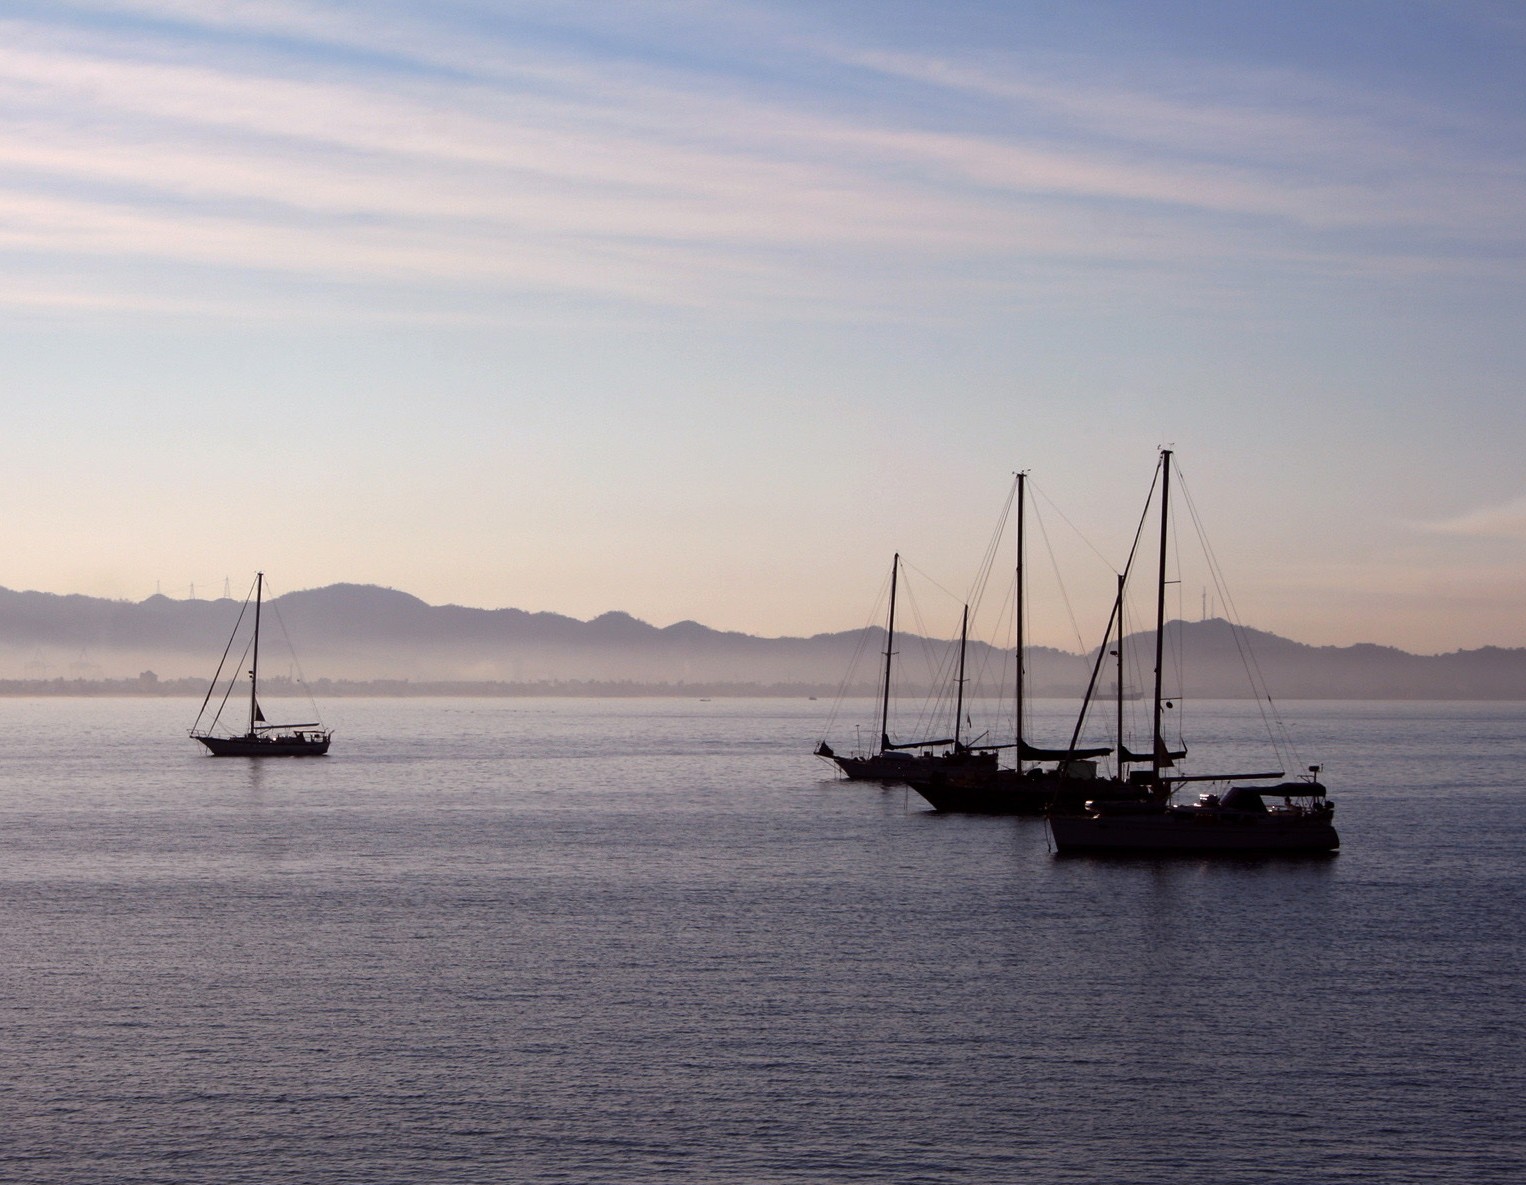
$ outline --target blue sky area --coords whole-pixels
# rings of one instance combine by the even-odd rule
[[[950,593],[929,627],[950,632],[1017,468],[1028,471],[1045,521],[1041,557],[1068,590],[1033,595],[1034,637],[1072,647],[1072,617],[1100,623],[1160,446],[1171,445],[1246,622],[1316,644],[1387,643],[1423,652],[1526,643],[1525,383],[1526,7],[1488,0],[1321,3],[497,2],[62,0],[0,9],[0,327],[9,461],[0,586],[122,597],[209,595],[263,567],[279,591],[345,581],[387,584],[438,603],[643,617],[776,636],[861,626],[895,550]],[[1201,613],[1208,582],[1182,560],[1183,613]]]

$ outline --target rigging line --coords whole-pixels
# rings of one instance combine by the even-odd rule
[[[966,626],[982,618],[983,608],[1002,549],[1006,539],[1019,485],[1018,477],[1014,475],[979,563],[965,602],[967,607]],[[967,638],[966,653],[970,644],[983,648],[977,650],[978,659],[973,667],[966,664],[962,688],[957,688],[967,706],[977,699],[987,701],[991,697],[978,694],[978,689],[989,686],[991,669],[1003,652],[989,643]],[[990,709],[983,702],[982,715],[989,716]],[[1006,620],[1005,601],[999,620]],[[967,711],[963,719],[974,728]]]
[[[918,714],[913,719],[914,731],[921,735],[933,735],[934,723],[944,712],[947,700],[946,683],[952,676],[952,667],[957,655],[957,642],[951,647],[946,643],[935,649],[934,640],[927,628],[914,581],[902,581],[901,587],[908,614],[913,624],[910,632],[917,642],[914,650],[921,662],[926,679]],[[951,595],[919,569],[912,569],[941,592]],[[906,631],[898,634],[902,645],[909,641]],[[908,566],[903,557],[902,564],[903,572]]]
[[[242,606],[234,628],[230,633],[226,646],[192,729],[193,733],[199,726],[203,715],[220,678],[228,655],[236,638],[240,626],[254,590],[252,583]],[[213,717],[215,725],[217,717]]]
[[[1082,658],[1083,668],[1085,664],[1084,656],[1088,648],[1083,638],[1075,612],[1059,570],[1059,565],[1047,527],[1047,523],[1041,515],[1034,513],[1035,517],[1056,582],[1070,624],[1073,637]]]
[[[229,680],[216,713],[209,727],[209,731],[218,725],[222,713],[238,682],[238,675],[235,671]],[[246,643],[237,670],[244,670],[250,656],[252,647],[252,637]]]
[[[1090,649],[1083,636],[1075,610],[1062,575],[1047,522],[1040,508],[1035,507],[1033,512],[1061,601],[1068,619],[1077,651],[1076,662],[1078,670],[1085,676],[1091,669],[1092,662],[1086,657]],[[1107,641],[1112,632],[1112,618],[1110,614],[1108,626],[1104,633],[1103,643],[1097,651],[1098,660],[1105,654]],[[1097,672],[1091,671],[1091,679],[1095,680]],[[1024,705],[1031,710],[1032,705]],[[1111,721],[1108,727],[1112,732]],[[1029,722],[1025,716],[1025,725]],[[1078,738],[1073,738],[1072,745]]]
[[[1150,680],[1141,653],[1142,647],[1136,642],[1126,648],[1124,653],[1126,672],[1130,686],[1141,689],[1149,685]],[[1146,727],[1141,718],[1144,701],[1141,691],[1139,699],[1127,701],[1125,725],[1130,736],[1141,736]],[[1141,611],[1134,614],[1135,620],[1143,619],[1146,615]],[[1124,610],[1125,615],[1124,626],[1128,621],[1128,607],[1125,603]],[[1119,741],[1123,743],[1124,738],[1120,736]]]
[[[1047,494],[1030,476],[1027,485],[1030,495],[1036,495],[1049,505],[1050,509],[1068,526],[1079,540],[1111,571],[1116,573],[1116,569],[1112,561],[1108,559],[1074,523]]]
[[[927,626],[920,601],[917,597],[914,582],[907,581],[903,586],[906,590],[910,614],[914,622],[919,643],[918,652],[927,681],[919,714],[915,719],[916,730],[923,735],[936,735],[939,727],[938,722],[948,714],[952,698],[952,685],[958,658],[958,640],[937,640]],[[920,569],[914,571],[935,589],[958,603],[954,595]]]
[[[923,735],[928,712],[927,701],[931,684],[910,683],[912,679],[925,680],[927,671],[931,666],[920,604],[909,580],[901,583],[902,619],[910,623],[910,629],[903,628],[900,633],[899,649],[897,653],[904,656],[908,655],[908,645],[912,648],[910,653],[915,655],[916,671],[903,676],[901,683],[904,691],[909,682],[919,693],[919,708],[912,718],[915,735]],[[903,657],[901,667],[904,671],[914,665],[909,657]],[[901,714],[901,700],[895,707],[898,718]],[[894,731],[900,735],[899,725]]]
[[[1225,607],[1226,618],[1267,734],[1281,759],[1284,746],[1297,764],[1302,765],[1302,760],[1289,732],[1277,711],[1266,681],[1211,543],[1204,528],[1195,503],[1183,478],[1181,487],[1216,589]],[[1268,705],[1273,709],[1271,719],[1267,714]]]
[[[929,630],[921,604],[911,583],[907,582],[903,587],[906,599],[909,604],[908,612],[913,620],[916,635],[921,643],[920,653],[926,672],[930,678],[943,670],[950,643],[940,635],[936,635]],[[932,649],[931,644],[935,639],[939,645],[937,650]],[[948,592],[935,584],[941,592]]]
[[[1106,645],[1098,647],[1097,656],[1076,721],[1070,743],[1072,749],[1077,747],[1093,697],[1103,661],[1106,656]],[[1137,524],[1135,534],[1123,573],[1126,584],[1139,548],[1156,488],[1161,478],[1161,466],[1156,464],[1146,499]],[[1104,638],[1110,635],[1113,628],[1115,617],[1122,609],[1121,600],[1115,598],[1104,633]]]
[[[1234,606],[1216,556],[1204,530],[1203,524],[1187,483],[1178,466],[1179,488],[1195,530],[1211,578],[1217,592],[1223,601],[1231,629],[1231,637],[1236,647],[1242,666],[1251,685],[1253,693],[1259,693],[1264,688],[1264,682],[1254,668],[1253,656],[1249,654],[1237,623],[1238,613]]]
[[[1125,646],[1124,655],[1129,685],[1138,689],[1138,699],[1127,701],[1125,726],[1126,736],[1140,737],[1148,734],[1151,728],[1149,698],[1142,689],[1151,687],[1153,683],[1153,668],[1148,661],[1154,647],[1141,643],[1137,634],[1140,627],[1136,626],[1131,645]],[[1127,578],[1130,574],[1127,570],[1124,574],[1126,584],[1122,611],[1126,627],[1131,619],[1136,622],[1153,621],[1154,605],[1149,603],[1142,607],[1136,604],[1131,612],[1130,590],[1127,586]],[[1138,601],[1138,592],[1133,594],[1133,603]],[[1125,738],[1119,737],[1121,745]]]
[[[870,618],[858,632],[857,639],[845,674],[839,686],[830,712],[824,727],[824,736],[820,739],[825,740],[834,728],[849,687],[857,672],[869,643],[871,632],[884,617],[883,606],[888,595],[889,577],[885,577],[881,585]],[[884,671],[880,669],[877,673],[876,694],[883,694]]]
[[[959,645],[957,639],[945,646],[930,688],[926,714],[924,720],[929,725],[949,712],[956,690]]]
[[[948,730],[947,725],[938,723],[951,717],[957,690],[956,686],[959,655],[958,639],[942,644],[941,651],[930,649],[927,654],[929,661],[936,664],[931,667],[918,722],[918,729],[929,736]]]
[[[1185,721],[1188,713],[1186,693],[1184,623],[1182,615],[1181,538],[1178,526],[1178,497],[1167,509],[1169,516],[1170,559],[1175,580],[1168,578],[1165,572],[1160,573],[1161,581],[1175,586],[1176,606],[1176,630],[1168,632],[1169,623],[1162,623],[1162,630],[1170,647],[1170,659],[1176,688],[1173,726],[1177,743],[1185,749]],[[1176,461],[1173,453],[1169,461],[1173,466],[1180,481],[1180,465]]]
[[[934,588],[943,593],[952,601],[957,604],[962,604],[962,600],[924,570],[911,564],[903,557],[902,564],[903,569],[914,573]]]
[[[295,670],[298,683],[303,687],[314,718],[322,722],[316,701],[301,665],[300,660],[292,643],[274,598],[267,604],[276,621],[285,643],[292,666]]]
[[[1003,593],[1003,597],[998,609],[998,621],[1007,622],[1005,634],[999,640],[1001,644],[971,639],[968,646],[976,648],[976,665],[967,683],[974,690],[967,692],[966,700],[972,696],[988,701],[994,698],[999,706],[1004,702],[1006,668],[1012,631],[1009,610],[1014,598],[1015,590],[1009,587]],[[981,694],[980,689],[989,687],[992,681],[990,672],[998,663],[1003,668],[997,672],[997,695]]]
[[[977,618],[999,553],[1007,534],[1006,528],[1015,502],[1018,481],[1014,477],[993,530],[990,535],[968,595],[964,601],[971,606],[971,618]]]
[[[995,677],[997,695],[981,697],[987,700],[995,699],[994,713],[999,716],[1005,711],[1008,691],[1013,689],[1015,680],[1012,665],[1015,656],[1014,617],[1012,610],[1016,595],[1015,581],[1007,590],[999,609],[999,620],[1007,623],[999,645],[991,648],[982,664],[982,677],[998,659],[1000,668]]]

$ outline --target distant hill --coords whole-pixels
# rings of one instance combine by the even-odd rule
[[[620,684],[791,688],[815,694],[874,691],[885,637],[879,628],[795,638],[763,638],[711,629],[688,620],[662,629],[615,611],[586,622],[557,614],[430,605],[401,591],[365,585],[342,584],[286,594],[267,603],[262,667],[269,676],[337,681]],[[133,680],[151,671],[159,682],[210,676],[241,606],[232,600],[176,600],[157,595],[139,603],[0,589],[0,680]],[[1273,696],[1291,698],[1526,699],[1526,649],[1487,648],[1421,657],[1383,646],[1313,647],[1251,629],[1242,633]],[[1185,688],[1169,686],[1171,693],[1230,699],[1249,695],[1240,646],[1226,621],[1171,622],[1167,636],[1192,678]],[[1029,681],[1035,695],[1078,696],[1092,658],[1039,647],[1029,654]],[[948,641],[898,637],[901,679],[911,694],[937,681],[951,654]],[[967,663],[976,686],[993,688],[1010,680],[1010,655],[974,643]],[[1147,634],[1130,639],[1130,650],[1151,654],[1154,640]],[[289,657],[283,634],[293,641],[301,667]]]

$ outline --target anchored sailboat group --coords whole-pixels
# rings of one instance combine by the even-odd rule
[[[1063,747],[1038,747],[1025,732],[1028,687],[1025,638],[1026,474],[1016,475],[1016,538],[1014,726],[1011,743],[965,736],[965,696],[970,607],[966,602],[961,618],[950,735],[893,741],[890,720],[895,665],[897,592],[901,561],[898,553],[892,563],[877,741],[872,751],[839,755],[824,738],[815,750],[850,779],[908,784],[936,810],[1044,816],[1058,852],[1330,852],[1340,845],[1318,765],[1290,780],[1284,771],[1190,774],[1179,772],[1186,748],[1172,749],[1164,732],[1166,603],[1173,453],[1163,448],[1145,514],[1141,517],[1111,612],[1069,740]],[[294,724],[270,723],[260,704],[260,646],[264,575],[258,573],[189,735],[215,757],[326,756],[333,733],[316,720]],[[1152,503],[1158,503],[1159,539],[1156,579],[1152,714],[1148,749],[1132,751],[1124,740],[1124,595]],[[1110,746],[1082,745],[1083,731],[1108,654],[1115,656],[1116,739]],[[253,611],[248,642],[215,709],[209,711],[246,615]],[[1193,782],[1223,784],[1189,804],[1172,801],[1180,787]],[[232,696],[246,657],[249,686],[246,707]],[[1098,761],[1111,756],[1115,773],[1103,775]],[[1011,749],[1012,763],[1000,765],[999,752]],[[225,725],[224,712],[240,721]]]
[[[1285,772],[1186,774],[1177,771],[1187,749],[1171,747],[1164,732],[1165,618],[1173,453],[1162,449],[1152,494],[1158,489],[1159,545],[1155,603],[1153,704],[1149,748],[1135,752],[1124,742],[1124,595],[1147,519],[1142,516],[1104,636],[1115,648],[1099,647],[1083,700],[1066,747],[1041,749],[1025,736],[1026,681],[1025,603],[1025,474],[1017,475],[1016,634],[1014,732],[1012,744],[962,744],[956,724],[962,715],[964,627],[961,631],[959,697],[953,738],[900,745],[891,743],[888,726],[894,632],[894,580],[887,634],[879,752],[856,758],[839,757],[824,740],[816,752],[833,760],[848,778],[906,783],[937,811],[1046,816],[1058,852],[1329,852],[1339,847],[1331,805],[1312,765],[1304,776],[1287,781]],[[1117,712],[1115,745],[1083,747],[1082,733],[1108,653],[1117,658],[1114,687]],[[1186,805],[1172,802],[1178,788],[1190,782],[1223,782],[1227,787]],[[1097,760],[1115,755],[1115,774],[1102,776]],[[1011,747],[1012,765],[998,765],[997,750]],[[909,748],[923,749],[915,758],[903,752]],[[1266,787],[1236,784],[1270,782]]]

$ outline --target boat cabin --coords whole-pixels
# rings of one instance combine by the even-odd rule
[[[1292,782],[1268,787],[1232,786],[1222,794],[1207,793],[1200,795],[1195,807],[1200,810],[1233,811],[1249,814],[1302,815],[1328,812],[1333,808],[1324,801],[1325,788],[1317,782]],[[1268,805],[1267,798],[1274,800],[1274,805]],[[1282,798],[1281,803],[1275,803],[1276,798]]]

